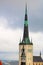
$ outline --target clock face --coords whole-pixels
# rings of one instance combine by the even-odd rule
[[[32,49],[28,49],[28,52],[32,52]]]

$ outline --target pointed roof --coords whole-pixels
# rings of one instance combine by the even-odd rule
[[[28,25],[28,21],[27,10],[27,5],[26,3],[25,12],[25,20],[24,23],[26,27]]]
[[[39,56],[33,56],[33,62],[43,62],[43,59]]]
[[[32,43],[30,42],[28,29],[28,21],[27,10],[27,5],[26,3],[25,10],[25,15],[24,24],[24,28],[23,39],[21,43],[22,44],[28,44],[32,45]]]
[[[27,10],[27,5],[26,3],[25,11],[25,15],[24,26],[24,30],[23,39],[23,43],[30,43],[28,30],[28,21]]]

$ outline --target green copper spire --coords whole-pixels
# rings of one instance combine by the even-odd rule
[[[29,36],[28,25],[28,21],[27,10],[27,3],[25,9],[25,14],[24,25],[24,29],[22,42],[19,43],[22,45],[28,45],[26,44],[31,45],[32,45],[32,41],[30,42]]]
[[[27,11],[27,5],[26,3],[25,14],[25,18],[24,25],[27,26],[28,26],[28,22]]]
[[[30,42],[28,34],[28,21],[27,10],[27,3],[26,6],[25,11],[25,15],[24,26],[24,30],[23,39],[23,43],[30,43]]]

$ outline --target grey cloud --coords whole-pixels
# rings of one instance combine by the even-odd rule
[[[4,0],[0,0],[0,16],[3,16],[7,18],[8,20],[8,27],[13,28],[11,29],[19,28],[23,28],[24,19],[25,9],[25,0],[19,1],[21,0],[16,1],[18,0],[8,0],[10,1],[6,0],[2,1]],[[43,32],[43,0],[40,1],[38,0],[39,1],[35,0],[37,1],[32,0],[34,1],[30,0],[29,1],[27,0],[28,7],[29,9],[28,10],[28,14],[29,18],[28,16],[29,20],[29,25],[30,31],[34,32],[38,32],[39,31]],[[15,16],[17,16],[19,20],[17,20],[16,21]],[[36,3],[36,4],[35,5],[35,3]],[[12,24],[12,22],[13,22],[13,23]]]
[[[34,14],[30,14],[30,30],[36,32],[41,31],[39,32],[43,32],[43,13],[42,12],[43,8],[40,12],[40,10],[35,12]],[[30,13],[31,13],[31,12],[30,11]]]

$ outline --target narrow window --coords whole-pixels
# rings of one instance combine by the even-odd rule
[[[40,63],[38,64],[40,65]]]
[[[34,65],[34,63],[32,64]]]
[[[37,65],[37,63],[35,64]]]

